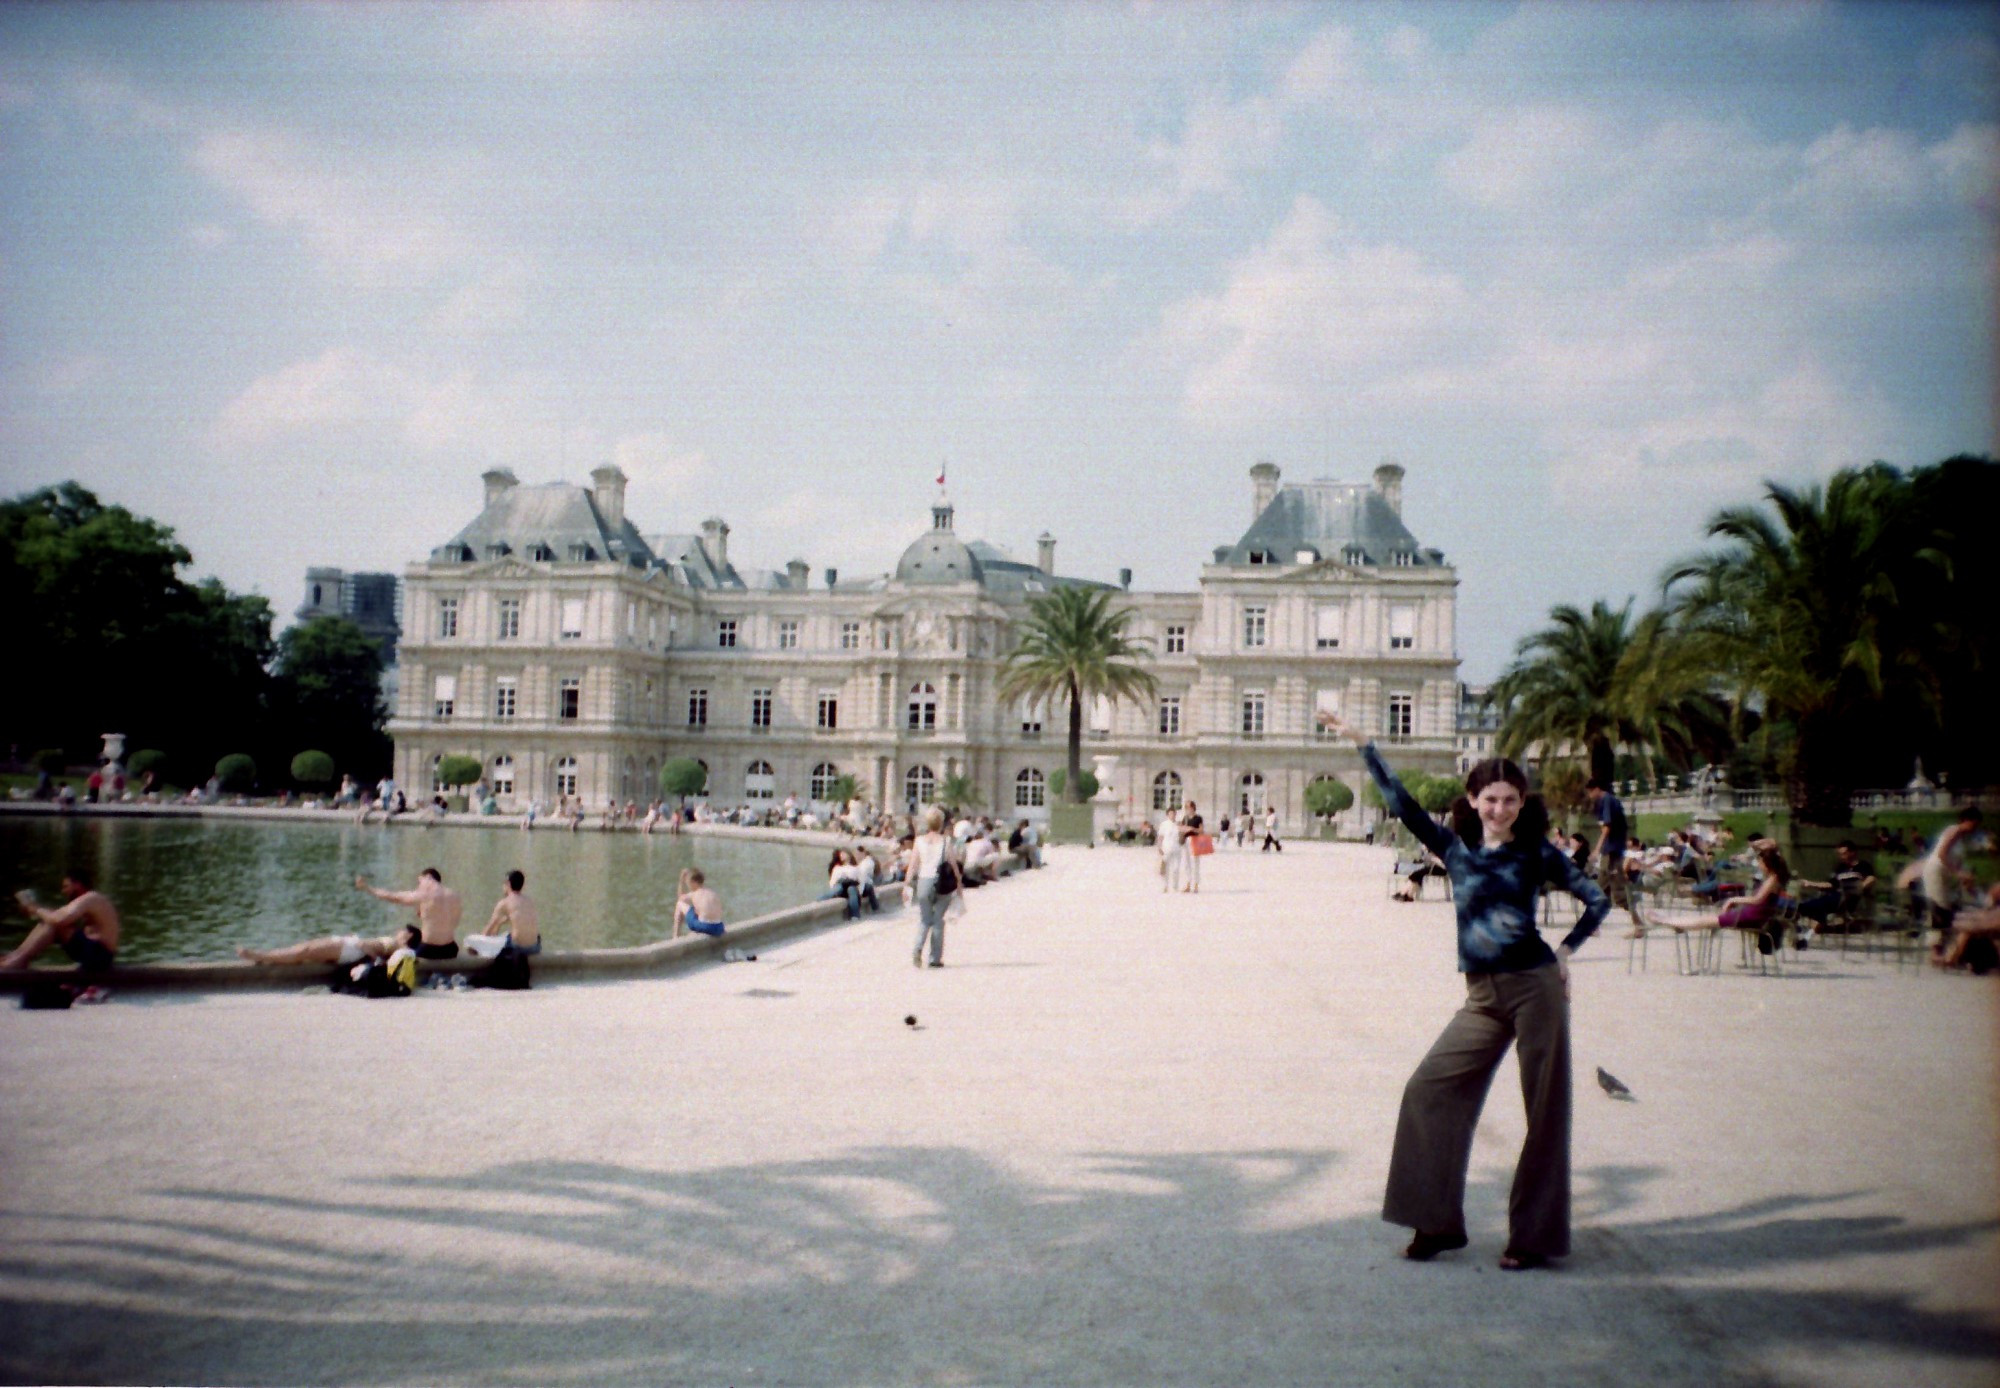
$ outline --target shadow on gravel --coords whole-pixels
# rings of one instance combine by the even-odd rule
[[[1932,1226],[1838,1213],[1830,1199],[1768,1202],[1652,1224],[1620,1221],[1659,1171],[1606,1167],[1579,1175],[1577,1253],[1560,1273],[1498,1273],[1505,1187],[1488,1181],[1471,1192],[1472,1249],[1421,1267],[1399,1259],[1401,1232],[1362,1215],[1316,1224],[1307,1217],[1341,1158],[1333,1152],[1096,1155],[1056,1179],[1032,1180],[957,1148],[884,1148],[833,1159],[691,1170],[577,1162],[489,1167],[458,1181],[383,1178],[332,1201],[253,1191],[188,1188],[151,1192],[148,1217],[0,1217],[0,1377],[31,1382],[937,1383],[1298,1384],[1310,1382],[1757,1383],[1769,1380],[1758,1356],[1791,1349],[1900,1355],[1917,1373],[2000,1361],[2000,1339],[1990,1321],[1927,1310],[1876,1264],[1849,1289],[1800,1290],[1787,1274],[1882,1254],[1936,1254],[1993,1238],[1993,1222]]]

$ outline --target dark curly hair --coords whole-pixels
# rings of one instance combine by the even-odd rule
[[[1502,781],[1514,787],[1523,797],[1522,809],[1513,826],[1512,842],[1533,851],[1546,837],[1551,823],[1542,796],[1530,792],[1526,775],[1514,761],[1503,758],[1489,758],[1476,764],[1467,775],[1465,793],[1455,799],[1449,809],[1453,830],[1467,846],[1476,849],[1483,845],[1484,829],[1472,800],[1488,786]]]

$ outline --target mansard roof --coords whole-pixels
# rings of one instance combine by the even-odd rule
[[[526,561],[616,561],[643,567],[655,561],[654,552],[628,519],[608,526],[588,488],[560,483],[509,486],[491,499],[479,515],[446,544],[432,551],[431,559],[442,562],[474,562],[509,556]]]
[[[733,565],[718,566],[712,561],[700,535],[690,532],[649,536],[646,541],[659,562],[673,571],[690,587],[708,589],[742,589],[747,585]]]
[[[1315,560],[1330,560],[1378,565],[1443,566],[1444,560],[1439,550],[1423,548],[1404,524],[1397,508],[1376,489],[1368,485],[1316,481],[1282,486],[1236,544],[1216,551],[1217,564],[1296,563],[1300,552],[1311,552]]]

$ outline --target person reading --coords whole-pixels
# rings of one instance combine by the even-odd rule
[[[42,906],[31,892],[21,892],[16,899],[23,913],[37,922],[20,945],[0,959],[0,969],[23,969],[53,944],[62,949],[85,974],[102,974],[112,969],[120,939],[121,925],[119,914],[109,898],[94,889],[83,869],[69,869],[60,883],[66,904],[54,908]]]

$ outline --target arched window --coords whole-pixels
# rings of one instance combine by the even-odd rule
[[[628,756],[624,761],[622,769],[620,799],[629,801],[636,797],[636,782],[638,774],[638,765],[636,759]]]
[[[496,797],[513,795],[515,787],[515,776],[514,761],[510,754],[499,754],[492,759],[491,788]]]
[[[1038,808],[1046,805],[1046,780],[1042,772],[1033,768],[1026,768],[1019,772],[1015,780],[1014,804],[1018,808]]]
[[[919,765],[908,768],[904,783],[905,800],[912,812],[933,802],[937,783],[935,775],[929,767]]]
[[[774,799],[775,779],[771,765],[762,759],[751,762],[747,769],[745,779],[745,795],[747,799],[764,800]]]
[[[1238,812],[1245,815],[1262,814],[1266,807],[1266,793],[1265,780],[1260,773],[1250,772],[1244,774],[1239,783]]]
[[[431,760],[430,769],[431,790],[433,794],[442,792],[445,788],[441,776],[441,770],[442,754],[435,754]]]
[[[554,765],[554,790],[560,796],[568,796],[577,794],[578,778],[578,760],[573,756],[563,756]]]
[[[642,788],[649,800],[659,794],[660,773],[657,758],[649,756],[645,761]]]
[[[937,706],[936,690],[930,684],[921,682],[912,686],[907,706],[907,730],[927,732],[932,731],[936,728]]]
[[[1169,770],[1159,773],[1154,779],[1152,785],[1152,808],[1157,811],[1179,810],[1183,802],[1183,784],[1177,773]]]
[[[840,775],[837,766],[830,762],[823,762],[816,765],[812,770],[809,781],[809,798],[813,801],[825,801],[831,799],[833,787]]]

